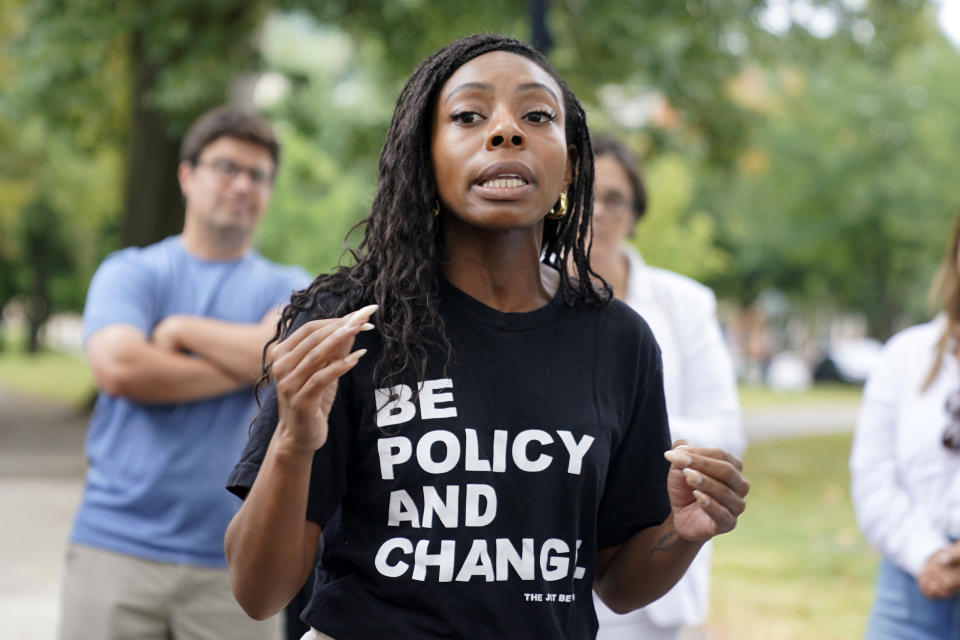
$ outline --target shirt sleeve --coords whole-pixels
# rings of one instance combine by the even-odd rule
[[[346,413],[343,389],[346,381],[341,377],[341,383],[328,420],[329,430],[327,441],[314,455],[307,506],[306,519],[324,526],[336,510],[347,487],[346,476],[346,462],[351,430],[345,427]],[[245,500],[260,471],[266,452],[277,426],[278,408],[275,389],[272,384],[263,393],[261,409],[251,425],[249,439],[239,461],[229,475],[226,484],[227,490]]]
[[[84,343],[99,329],[115,324],[128,324],[149,335],[158,320],[158,313],[155,297],[155,278],[145,263],[137,260],[135,250],[128,249],[114,254],[105,259],[95,273],[88,290],[83,317],[83,339]]]
[[[663,458],[663,453],[670,449],[669,431],[663,389],[662,365],[658,346],[644,323],[645,330],[635,370],[626,378],[639,382],[634,388],[640,390],[635,394],[631,394],[633,401],[624,434],[612,457],[599,510],[597,542],[599,549],[621,544],[641,530],[662,523],[671,512],[665,484],[670,464]]]
[[[911,499],[909,492],[900,483],[896,460],[897,412],[901,389],[915,381],[904,380],[902,373],[905,369],[895,343],[887,345],[865,388],[855,431],[850,460],[852,500],[857,520],[867,539],[893,562],[914,576],[918,576],[927,560],[934,552],[949,545],[949,541],[933,524],[929,514]]]
[[[678,336],[682,366],[682,399],[680,410],[670,414],[670,427],[673,440],[686,439],[692,446],[721,448],[735,455],[742,455],[746,445],[741,419],[735,374],[716,316],[716,302],[713,293],[708,290],[700,292],[685,311],[682,319],[677,318],[677,310],[671,307],[670,312],[681,332]]]

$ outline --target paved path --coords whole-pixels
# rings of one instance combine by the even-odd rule
[[[749,442],[755,442],[799,436],[847,432],[851,431],[856,421],[859,403],[833,403],[818,405],[799,405],[786,403],[782,406],[774,406],[744,410],[743,415],[744,428]]]
[[[55,633],[60,570],[68,529],[80,496],[84,467],[82,444],[87,418],[61,406],[46,404],[15,395],[0,387],[0,638],[14,640],[51,640]]]
[[[82,447],[87,418],[61,406],[36,401],[0,388],[0,640],[49,640],[54,637],[61,564],[67,535],[80,495],[84,470]],[[751,442],[807,434],[846,431],[852,427],[856,411],[855,405],[828,405],[817,407],[787,405],[743,412],[745,428]]]

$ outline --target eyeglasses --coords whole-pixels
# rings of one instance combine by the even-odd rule
[[[960,389],[948,396],[945,402],[944,408],[950,417],[950,422],[945,428],[942,434],[942,444],[950,450],[960,452]]]
[[[602,205],[605,212],[613,214],[624,214],[630,211],[632,204],[629,198],[624,194],[618,191],[607,191],[607,192],[595,195],[594,204],[595,209],[598,204]]]
[[[241,172],[245,172],[249,177],[251,184],[258,187],[262,187],[268,184],[272,179],[272,175],[260,169],[241,166],[228,159],[217,159],[207,162],[196,161],[195,166],[208,166],[222,179],[229,182],[236,178]]]

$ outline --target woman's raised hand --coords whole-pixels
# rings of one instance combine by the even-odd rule
[[[326,442],[328,431],[328,418],[336,393],[339,377],[351,369],[367,351],[363,349],[351,352],[357,333],[375,328],[367,320],[377,310],[377,305],[369,305],[342,317],[307,322],[285,339],[271,346],[267,358],[270,363],[270,374],[276,390],[278,405],[278,423],[274,437],[275,443],[291,453],[310,456]]]
[[[673,516],[674,525],[679,536],[692,541],[708,540],[714,536],[732,530],[736,525],[738,516],[745,510],[745,499],[750,485],[742,473],[743,465],[738,458],[721,449],[692,447],[679,440],[671,450],[663,454],[671,462],[667,485]]]

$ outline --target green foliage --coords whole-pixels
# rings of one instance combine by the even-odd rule
[[[678,154],[664,154],[645,167],[645,180],[648,187],[649,208],[646,215],[638,223],[634,233],[633,243],[649,264],[679,272],[699,280],[708,279],[729,270],[730,256],[715,246],[715,221],[704,211],[691,211],[690,204],[694,187],[694,173],[688,161]]]
[[[91,141],[101,143],[103,133],[111,132],[113,142],[124,143],[127,133],[124,128],[130,99],[142,99],[133,92],[130,53],[142,49],[145,63],[157,73],[143,106],[155,107],[168,116],[169,126],[178,136],[199,112],[223,100],[237,73],[255,67],[257,56],[252,37],[272,3],[264,1],[213,0],[201,3],[184,0],[171,0],[159,3],[143,3],[130,0],[84,0],[70,3],[59,0],[40,0],[23,6],[21,19],[30,26],[12,43],[26,70],[21,93],[25,104],[35,106],[42,102],[45,119],[75,131],[88,129],[100,135]]]
[[[348,231],[367,214],[376,180],[377,149],[381,143],[391,113],[389,107],[393,96],[387,94],[380,77],[361,64],[367,54],[341,30],[320,24],[304,13],[271,16],[261,31],[265,63],[288,81],[285,92],[270,110],[283,146],[281,164],[271,206],[258,234],[258,246],[265,255],[278,260],[300,264],[315,274],[330,269],[340,261]],[[352,235],[350,245],[355,245],[360,237]]]
[[[109,101],[100,100],[104,108],[76,121],[73,129],[62,127],[26,96],[32,87],[59,79],[49,66],[25,66],[22,74],[0,74],[0,176],[0,289],[0,308],[13,297],[41,296],[42,317],[53,311],[80,308],[87,282],[103,252],[101,248],[120,195],[116,187],[116,175],[122,173],[122,150],[110,143],[109,127],[104,133],[105,145],[96,129],[112,114]],[[25,18],[26,3],[6,3],[0,11],[0,39],[7,45],[0,49],[0,67],[10,67],[16,60],[29,60],[30,48],[23,38],[39,38]],[[79,96],[66,96],[63,101],[49,107],[66,119],[68,113],[80,114]],[[13,42],[21,43],[28,51],[10,49]],[[80,54],[71,62],[80,65],[85,56]],[[91,75],[94,87],[104,77]]]
[[[299,135],[291,127],[280,127],[281,139],[284,146],[284,166],[279,175],[270,209],[263,222],[258,234],[258,247],[267,256],[284,262],[302,265],[312,273],[327,271],[336,265],[344,248],[344,240],[350,228],[366,214],[364,195],[372,190],[369,177],[357,172],[344,171],[327,149],[314,141]]]
[[[36,298],[35,308],[45,312],[80,308],[92,270],[107,251],[117,247],[130,135],[131,114],[154,109],[166,114],[163,126],[176,137],[199,111],[222,101],[239,70],[252,68],[256,59],[252,38],[270,3],[219,1],[200,3],[177,1],[150,4],[88,0],[78,2],[13,0],[0,6],[0,70],[16,66],[17,73],[0,73],[0,232],[0,267],[0,308],[13,296]],[[43,212],[42,224],[36,213]]]
[[[960,187],[952,178],[958,169],[953,150],[957,135],[951,122],[960,91],[955,83],[941,81],[960,72],[958,54],[935,32],[922,45],[901,54],[891,68],[856,59],[803,72],[784,68],[761,72],[770,93],[767,108],[755,121],[750,150],[741,156],[737,171],[716,174],[701,194],[701,205],[717,214],[723,243],[737,259],[726,276],[715,280],[722,290],[748,300],[763,288],[775,287],[809,303],[859,311],[871,321],[872,334],[884,338],[901,323],[924,317],[927,284],[944,247],[944,236],[960,198]]]
[[[770,41],[770,35],[758,28],[752,16],[764,3],[760,0],[739,0],[720,3],[701,0],[667,3],[657,0],[569,0],[551,2],[547,21],[554,43],[549,58],[583,101],[596,104],[598,90],[613,82],[661,90],[687,119],[690,133],[697,137],[711,159],[719,163],[732,157],[741,144],[745,125],[743,109],[724,95],[723,87],[740,69],[750,41]],[[323,23],[340,25],[357,41],[368,47],[382,74],[396,82],[407,77],[418,62],[443,45],[466,34],[491,31],[529,41],[531,30],[528,4],[498,0],[476,4],[414,0],[385,3],[368,0],[327,0],[284,3],[288,7],[306,7]]]
[[[810,11],[829,13],[826,30],[795,15],[778,28],[771,26],[769,3],[758,0],[663,2],[656,0],[553,0],[547,19],[555,44],[550,58],[588,107],[592,125],[621,132],[644,157],[651,196],[651,214],[637,229],[637,243],[649,261],[703,280],[747,303],[765,288],[776,287],[811,306],[860,310],[869,316],[875,334],[882,335],[905,314],[916,318],[945,224],[959,196],[950,179],[957,167],[950,151],[957,56],[936,31],[928,1],[810,3]],[[491,30],[528,40],[531,30],[527,3],[342,0],[278,0],[142,3],[101,0],[7,0],[0,9],[0,303],[27,292],[22,220],[32,202],[53,213],[49,230],[67,238],[69,274],[50,291],[52,309],[76,308],[94,265],[118,243],[124,206],[130,221],[136,198],[122,198],[133,164],[129,146],[144,113],[153,114],[167,139],[176,139],[200,111],[232,95],[257,99],[277,125],[286,150],[272,203],[258,239],[267,256],[324,271],[337,261],[346,231],[365,214],[376,181],[376,160],[397,91],[416,63],[439,46],[468,33]],[[273,99],[263,102],[257,72],[276,83]],[[668,106],[661,114],[642,113],[653,96]]]

